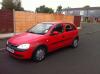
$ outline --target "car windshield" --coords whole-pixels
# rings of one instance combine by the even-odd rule
[[[33,27],[26,32],[28,32],[38,34],[46,34],[51,27],[53,25],[49,23],[40,23],[42,24],[38,24]]]

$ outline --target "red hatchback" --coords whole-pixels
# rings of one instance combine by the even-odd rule
[[[16,35],[11,38],[7,41],[7,50],[10,54],[11,55],[16,58],[23,59],[31,59],[31,58],[36,61],[40,61],[43,60],[48,52],[51,52],[63,47],[68,46],[73,46],[71,47],[76,48],[78,45],[79,38],[78,31],[75,25],[74,25],[70,23],[54,22],[46,22],[38,24],[30,29],[26,32],[22,34]]]

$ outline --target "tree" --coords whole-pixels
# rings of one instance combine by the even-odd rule
[[[87,5],[82,8],[91,8],[89,7],[91,6]]]
[[[54,13],[54,10],[51,8],[49,8],[44,5],[42,6],[41,6],[37,8],[36,8],[35,12],[40,13]]]
[[[2,8],[1,9],[13,10],[14,9],[19,11],[23,11],[25,9],[21,7],[21,1],[19,0],[3,0],[1,4],[2,4]]]
[[[61,5],[57,7],[56,13],[61,14],[62,12],[62,6]]]
[[[25,9],[21,6],[21,0],[16,6],[15,10],[20,10],[20,11]]]

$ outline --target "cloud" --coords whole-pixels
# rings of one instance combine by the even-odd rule
[[[100,6],[100,0],[21,0],[22,2],[22,7],[23,5],[24,9],[29,10],[33,10],[34,12],[35,8],[36,8],[40,6],[41,5],[46,5],[46,6],[51,8],[56,9],[58,5],[61,5],[63,8],[70,7],[74,8],[79,7],[84,7],[85,5],[89,5],[93,7],[98,6]],[[2,0],[0,0],[1,3]]]

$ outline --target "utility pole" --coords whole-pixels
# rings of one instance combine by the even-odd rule
[[[87,11],[87,23],[88,21],[88,17],[89,19],[88,12],[88,8],[86,9]]]
[[[87,9],[87,18],[88,16],[88,7]]]
[[[69,11],[70,5],[70,0],[66,0],[68,1],[67,5],[68,3],[67,14],[68,15],[70,15]]]
[[[16,35],[16,22],[15,13],[15,9],[13,9],[13,21],[14,27],[13,25],[14,35]]]

